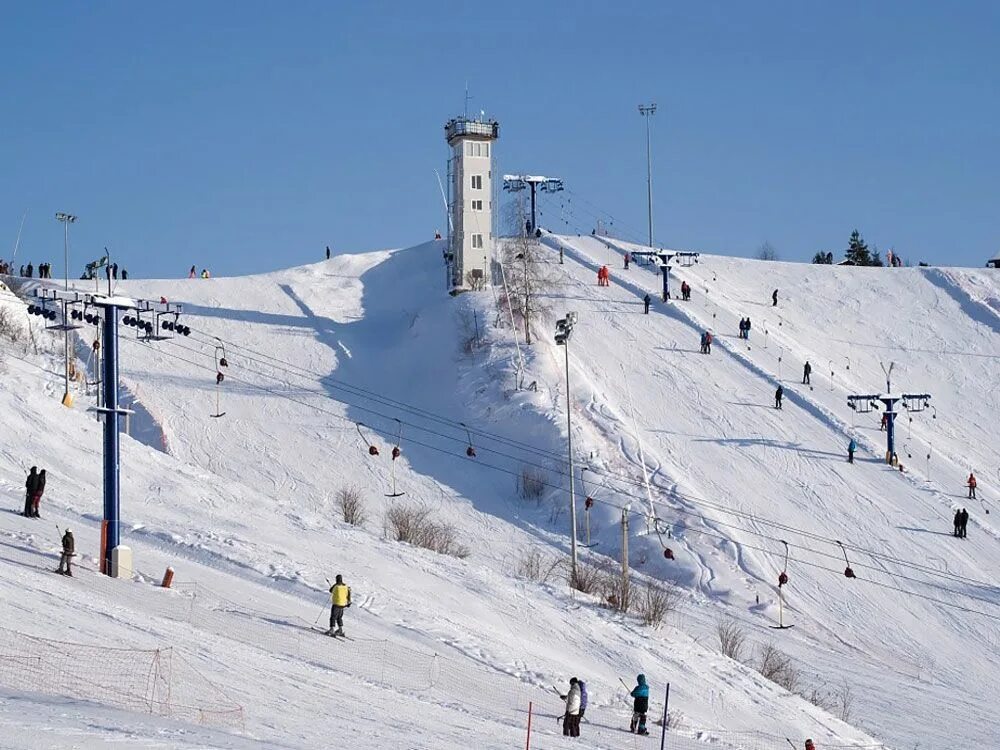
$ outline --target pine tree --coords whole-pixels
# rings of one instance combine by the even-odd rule
[[[822,264],[831,265],[833,261],[832,253],[822,252],[824,251],[818,251],[814,256],[812,260],[812,264]]]
[[[849,246],[845,254],[846,258],[855,265],[860,266],[866,266],[871,265],[871,256],[867,245],[863,240],[858,230],[856,228],[852,233],[849,242]]]

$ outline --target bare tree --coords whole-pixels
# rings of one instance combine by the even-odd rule
[[[717,632],[720,644],[722,654],[736,661],[742,661],[747,637],[745,629],[735,620],[731,619],[720,620],[717,626]]]
[[[757,253],[757,257],[759,260],[770,261],[775,261],[780,259],[777,250],[770,242],[765,240],[758,248]]]
[[[542,296],[552,285],[549,261],[538,238],[533,235],[526,235],[524,229],[526,218],[522,200],[515,200],[505,208],[503,223],[511,234],[499,242],[499,254],[505,280],[504,293],[497,298],[502,313],[509,305],[515,318],[519,318],[523,325],[526,345],[532,343],[532,322],[549,310]]]
[[[360,488],[351,486],[342,488],[337,492],[336,499],[341,511],[344,521],[355,526],[363,526],[367,519],[367,514]]]

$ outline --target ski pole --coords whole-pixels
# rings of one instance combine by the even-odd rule
[[[794,750],[796,749],[796,747],[794,743],[788,738],[786,736],[786,740],[793,749]]]

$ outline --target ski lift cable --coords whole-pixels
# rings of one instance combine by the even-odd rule
[[[775,521],[771,521],[708,501],[704,499],[680,493],[674,493],[674,497],[687,500],[695,505],[700,505],[730,515],[777,528],[819,541],[830,544],[840,544],[837,540],[807,531]],[[869,556],[882,559],[933,575],[944,576],[942,572],[934,568],[855,545],[846,545],[851,549]],[[720,526],[727,527],[754,534],[759,534],[759,532],[749,531],[743,527],[709,518],[695,511],[689,509],[670,506],[662,501],[657,501],[656,504],[668,507],[674,512],[693,516],[707,522]],[[637,481],[611,474],[625,484],[640,487]],[[990,586],[990,584],[965,577],[961,577],[968,583],[979,586]],[[640,500],[645,499],[640,495],[622,492],[625,496]],[[166,342],[188,351],[196,351],[172,341]],[[367,408],[366,410],[386,419],[394,418]],[[559,485],[545,484],[555,489],[565,490]],[[539,467],[550,471],[550,467],[537,464],[532,464]],[[507,454],[496,452],[499,455],[520,460]],[[448,453],[445,449],[435,446],[433,449]],[[441,436],[454,441],[452,436]],[[316,395],[321,396],[326,395],[316,391]],[[251,383],[254,387],[264,388]],[[348,419],[340,415],[336,415],[344,419]],[[426,429],[418,426],[417,429]],[[441,434],[430,431],[436,435]],[[309,404],[314,408],[319,408]]]
[[[846,549],[849,548],[876,558],[881,558],[894,563],[904,568],[965,583],[990,590],[995,590],[995,585],[986,582],[975,580],[959,574],[949,573],[878,553],[873,553],[837,540],[829,540],[840,547],[846,559]],[[299,404],[358,426],[358,432],[369,447],[369,451],[374,447],[361,433],[360,427],[363,423],[356,422],[345,416],[294,397],[289,394],[255,383],[233,379],[237,382],[242,382],[251,387]],[[715,520],[693,510],[671,507],[660,501],[662,507],[669,507],[672,512],[692,516],[713,524],[774,541],[782,540],[759,531]],[[447,455],[455,455],[452,451],[421,441],[411,439],[410,443]],[[828,553],[803,545],[789,544],[789,546],[823,557],[839,558],[839,556]],[[518,472],[486,462],[479,461],[483,467],[515,477],[519,476]],[[164,356],[179,360],[197,367],[205,367],[199,363],[174,354],[167,353],[160,346],[155,350]],[[935,586],[931,582],[897,573],[895,577],[924,585]],[[731,538],[705,531],[688,528],[686,533],[701,533],[731,542]],[[542,485],[559,492],[568,492],[564,486],[542,481]],[[827,541],[826,538],[790,527],[786,527],[791,531],[806,536],[814,536],[820,541]],[[603,499],[598,499],[603,504],[621,511],[626,507]],[[958,595],[993,603],[965,592],[956,592],[950,589],[944,589]],[[857,563],[858,568],[864,568],[885,573],[882,568]],[[739,541],[742,546],[752,549],[768,550]],[[642,500],[642,496],[621,492],[624,496]],[[638,511],[628,511],[632,514],[640,515]],[[663,518],[656,521],[667,523]],[[762,519],[756,518],[754,520],[763,523]]]

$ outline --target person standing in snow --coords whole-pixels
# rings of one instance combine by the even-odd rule
[[[783,386],[779,385],[775,393],[775,408],[780,410],[782,408],[783,390]]]
[[[630,725],[630,732],[642,735],[649,735],[646,724],[649,700],[649,688],[644,674],[637,675],[637,685],[632,690],[630,694],[633,699],[633,714]]]
[[[350,587],[344,584],[342,575],[338,574],[335,578],[335,584],[330,588],[331,602],[330,627],[326,634],[336,636],[344,636],[343,623],[343,618],[344,610],[351,606],[351,591]]]
[[[883,413],[881,418],[880,425],[880,431],[884,431],[887,430],[888,422],[888,413]]]
[[[648,315],[650,306],[651,299],[650,294],[646,293],[643,299],[644,309],[644,314]]]
[[[330,260],[331,255],[331,251],[329,247],[330,246],[326,246],[326,260]],[[440,234],[438,233],[437,232],[436,239],[440,239]]]
[[[128,270],[123,268],[121,274],[121,279],[123,280],[127,280],[128,278]]]
[[[32,466],[25,482],[25,490],[26,490],[23,516],[28,517],[32,517],[33,500],[38,487],[38,470],[36,466]]]
[[[39,510],[40,501],[45,489],[46,483],[46,470],[42,469],[38,475],[38,480],[35,493],[32,500],[32,517],[38,518],[40,517]]]
[[[969,516],[968,512],[964,507],[961,512],[960,529],[960,538],[967,538],[967,527]]]
[[[196,266],[192,265],[192,266],[189,271],[189,276],[187,278],[192,279],[196,278]]]
[[[968,491],[968,499],[977,499],[976,495],[977,479],[971,471],[969,477],[967,481]]]
[[[811,383],[810,379],[812,367],[808,360],[805,362],[803,373],[803,384],[810,385]]]
[[[957,509],[954,518],[954,537],[961,537],[962,515],[962,511]]]
[[[563,736],[578,737],[579,733],[581,701],[582,701],[580,683],[574,676],[570,681],[570,687],[569,691],[565,696],[559,696],[565,700],[565,711],[563,717]]]
[[[748,315],[745,322],[744,339],[749,340],[749,334],[751,330],[751,321]]]
[[[62,538],[62,552],[58,569],[54,572],[71,577],[72,577],[71,564],[71,559],[75,554],[75,541],[71,530],[67,528]]]
[[[854,464],[854,457],[857,447],[856,440],[852,437],[849,442],[848,447],[848,462]]]
[[[580,704],[579,718],[582,720],[585,714],[588,703],[588,694],[586,684],[583,680],[578,680],[578,684],[580,688],[581,699]]]
[[[739,338],[745,338],[745,319],[741,318],[738,325],[739,331]]]
[[[630,253],[626,252],[624,255],[624,269],[628,271],[630,263],[631,258]]]
[[[812,739],[807,739],[805,743],[805,750],[816,750],[816,748],[814,744]]]
[[[772,306],[777,306],[778,302],[778,289],[775,289],[772,294]]]

